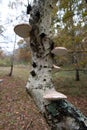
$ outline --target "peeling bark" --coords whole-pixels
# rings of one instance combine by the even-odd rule
[[[30,15],[31,16],[29,22],[31,25],[32,26],[32,30],[30,34],[30,45],[32,56],[32,67],[26,87],[27,92],[32,96],[36,104],[47,121],[47,122],[49,125],[51,130],[86,130],[87,128],[87,118],[79,111],[72,105],[67,101],[62,99],[55,101],[49,101],[43,98],[43,95],[49,90],[54,89],[55,91],[55,87],[52,80],[52,76],[51,74],[53,66],[54,61],[53,57],[54,58],[53,54],[51,52],[54,47],[54,43],[53,42],[50,38],[51,18],[51,14],[53,7],[52,7],[55,2],[55,5],[57,0],[38,0],[36,3],[36,0],[34,0],[34,2]]]

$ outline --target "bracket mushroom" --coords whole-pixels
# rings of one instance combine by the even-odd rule
[[[62,56],[67,54],[68,51],[67,50],[65,47],[56,47],[50,52],[58,56]]]
[[[23,23],[21,24],[19,24],[14,27],[14,32],[19,36],[23,38],[28,38],[30,35],[30,31],[31,33],[32,28],[29,24]]]
[[[67,96],[61,93],[56,91],[57,90],[52,89],[48,91],[43,95],[44,100],[45,99],[51,101],[55,101],[61,99],[66,99],[67,97]]]
[[[60,70],[62,68],[53,64],[53,69],[56,70]]]

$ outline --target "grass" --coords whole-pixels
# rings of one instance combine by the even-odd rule
[[[85,74],[82,72],[80,72],[80,81],[76,81],[75,78],[75,72],[73,71],[61,71],[59,72],[54,74],[53,78],[54,80],[55,85],[57,90],[65,93],[66,94],[70,95],[74,96],[72,95],[77,96],[82,95],[87,96],[87,74]]]
[[[18,66],[14,66],[13,71],[13,72],[12,76],[16,78],[17,78],[17,77],[22,79],[23,80],[27,80],[29,75],[29,68],[30,70],[29,66],[23,66],[25,65],[20,66],[22,65],[16,65]],[[10,69],[12,68],[9,67],[0,67],[0,74],[1,76],[6,75],[8,75],[10,73]]]

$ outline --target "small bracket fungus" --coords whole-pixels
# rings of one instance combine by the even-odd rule
[[[24,23],[22,24],[16,25],[14,28],[14,32],[19,36],[23,38],[28,38],[30,34],[30,32],[32,28],[29,24]]]
[[[44,94],[43,98],[48,100],[53,101],[61,99],[66,99],[67,97],[67,96],[59,92],[56,92],[58,91],[51,89],[53,90],[49,90],[46,94]]]
[[[53,70],[54,70],[58,71],[62,68],[53,64]]]
[[[51,52],[56,55],[61,56],[67,54],[68,51],[67,50],[65,47],[55,47]]]

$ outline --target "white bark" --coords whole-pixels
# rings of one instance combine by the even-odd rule
[[[36,103],[40,109],[44,111],[44,103],[43,94],[48,90],[52,88],[53,88],[52,78],[51,73],[52,69],[53,61],[51,54],[51,47],[53,43],[52,42],[48,37],[47,35],[49,34],[49,29],[51,26],[51,13],[50,13],[52,9],[50,6],[52,4],[52,0],[41,0],[39,1],[34,3],[34,5],[31,13],[30,24],[31,24],[33,29],[32,30],[31,35],[30,46],[32,54],[32,69],[30,73],[29,79],[26,88],[30,91],[34,98],[36,102]],[[36,17],[37,13],[39,15]],[[35,67],[34,65],[35,63]]]
[[[50,55],[51,55],[50,52],[50,45],[46,45],[49,44],[49,40],[46,36],[46,38],[43,39],[45,39],[44,44],[46,46],[43,46],[45,48],[46,47],[47,50],[44,50],[44,52],[41,45],[39,45],[37,46],[41,48],[41,50],[40,48],[38,52],[32,51],[32,67],[28,81],[27,86],[26,86],[29,90],[33,96],[36,102],[36,103],[41,110],[41,111],[44,110],[44,102],[45,102],[43,98],[44,93],[48,90],[53,88],[54,84],[53,86],[51,73],[52,69],[52,59]]]

